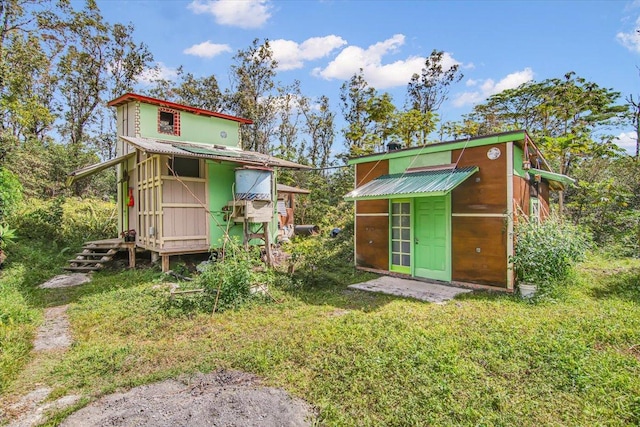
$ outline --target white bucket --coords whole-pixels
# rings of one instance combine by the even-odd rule
[[[530,298],[534,296],[537,290],[537,285],[528,283],[519,283],[518,286],[520,294],[522,298]]]

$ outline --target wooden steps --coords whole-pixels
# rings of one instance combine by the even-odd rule
[[[105,267],[107,263],[111,262],[120,249],[124,249],[122,243],[121,239],[112,239],[100,241],[86,242],[83,246],[83,252],[77,253],[75,259],[68,260],[69,266],[63,268],[68,271],[79,271],[86,272],[99,270]]]

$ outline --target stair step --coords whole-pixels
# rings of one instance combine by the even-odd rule
[[[67,261],[70,263],[85,264],[93,264],[107,262],[112,260],[109,259],[105,260],[99,259],[72,259]]]
[[[81,253],[76,253],[76,256],[94,257],[98,256],[102,257],[105,256],[114,255],[114,253],[106,252],[85,252]]]
[[[62,268],[65,270],[72,271],[96,271],[100,269],[101,269],[101,267],[95,266],[91,266],[73,267],[70,266]]]

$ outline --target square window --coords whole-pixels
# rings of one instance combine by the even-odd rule
[[[158,132],[160,133],[180,136],[179,112],[161,107],[158,110]]]

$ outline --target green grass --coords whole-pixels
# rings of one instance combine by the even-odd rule
[[[72,301],[69,312],[75,344],[65,353],[44,354],[32,361],[31,369],[14,378],[7,392],[21,394],[37,382],[55,387],[54,397],[72,393],[94,396],[190,372],[231,368],[259,374],[267,384],[281,387],[317,406],[322,421],[329,426],[430,425],[485,425],[489,426],[588,425],[626,426],[640,424],[640,261],[589,259],[578,270],[552,298],[532,303],[507,295],[477,293],[440,305],[350,290],[344,282],[359,278],[352,273],[341,283],[334,277],[324,285],[315,280],[313,286],[291,286],[272,289],[277,301],[213,315],[203,313],[172,317],[160,308],[167,292],[153,271],[103,273],[82,290],[60,290],[63,296],[30,291],[36,301]]]

